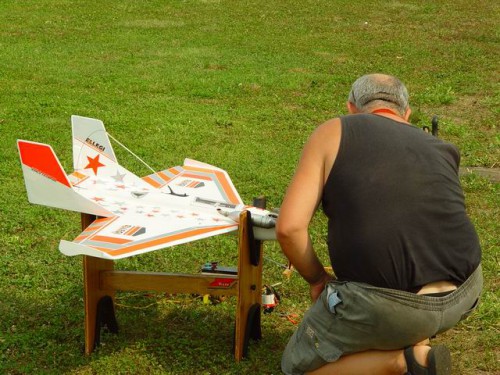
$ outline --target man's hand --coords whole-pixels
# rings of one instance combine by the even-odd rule
[[[326,284],[331,280],[333,279],[333,276],[325,272],[322,278],[318,281],[312,284],[310,284],[310,294],[312,302],[314,302],[317,300],[324,289]]]

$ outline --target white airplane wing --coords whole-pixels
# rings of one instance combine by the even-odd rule
[[[166,210],[153,214],[143,214],[129,213],[119,216],[97,219],[76,238],[72,242],[61,240],[59,248],[63,254],[70,256],[82,254],[107,259],[120,259],[197,240],[237,230],[238,223],[224,219],[219,215],[203,215],[193,212],[179,210],[175,212]]]
[[[144,181],[163,192],[173,193],[177,195],[194,196],[199,198],[203,198],[235,205],[242,205],[243,202],[227,173],[223,170],[203,163],[195,164],[190,163],[183,166],[178,166],[167,169],[148,176],[143,177]]]

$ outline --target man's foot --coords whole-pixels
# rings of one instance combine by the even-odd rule
[[[418,363],[414,354],[414,347],[409,347],[404,350],[404,356],[406,361],[408,374],[413,375],[451,375],[451,356],[447,347],[443,345],[438,345],[431,348],[427,356],[428,367],[424,366]]]

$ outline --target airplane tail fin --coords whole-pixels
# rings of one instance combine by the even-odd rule
[[[93,214],[101,216],[110,216],[112,214],[100,206],[77,193],[73,188],[69,178],[64,171],[51,146],[35,142],[22,140],[18,140],[17,143],[21,161],[24,178],[29,200],[31,203]]]
[[[88,163],[86,148],[90,148],[98,152],[115,163],[117,163],[117,159],[102,121],[101,120],[74,115],[71,116],[73,143],[73,162],[74,170],[80,170],[85,168]]]
[[[121,181],[126,177],[128,181],[133,180],[143,184],[143,181],[125,168],[119,165],[111,143],[102,121],[97,119],[73,115],[71,117],[73,140],[73,164],[75,172],[96,177],[112,177]]]

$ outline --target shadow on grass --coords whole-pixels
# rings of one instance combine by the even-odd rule
[[[257,342],[251,341],[247,358],[237,364],[233,358],[234,342],[234,330],[236,298],[229,298],[217,304],[203,304],[201,297],[180,295],[165,297],[152,296],[148,298],[132,296],[126,300],[126,307],[120,305],[122,301],[118,298],[117,314],[120,330],[119,335],[107,334],[103,336],[103,344],[93,356],[100,364],[92,363],[93,369],[104,368],[108,371],[125,362],[127,366],[137,372],[186,374],[217,373],[232,373],[236,374],[247,373],[280,373],[279,364],[282,351],[294,327],[281,336],[274,325],[282,323],[275,317],[262,315],[263,339]]]
[[[84,355],[83,299],[80,285],[76,285],[59,296],[55,291],[40,292],[35,299],[22,288],[12,288],[0,291],[1,334],[0,339],[0,374],[48,373],[89,374],[129,373],[138,374],[234,374],[257,373],[261,374],[280,373],[279,366],[282,351],[294,328],[275,315],[262,315],[263,340],[257,342],[250,342],[249,356],[238,364],[233,359],[233,342],[236,299],[231,297],[217,304],[203,304],[201,298],[193,296],[172,296],[118,293],[116,313],[119,326],[119,334],[102,333],[101,344],[90,357]]]

